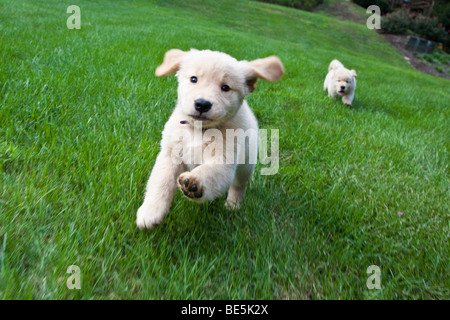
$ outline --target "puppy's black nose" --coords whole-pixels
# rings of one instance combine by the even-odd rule
[[[345,88],[345,86],[341,86],[341,90],[344,90]]]
[[[201,113],[202,113],[206,112],[210,110],[212,106],[212,103],[209,101],[202,99],[197,99],[194,101],[195,109]]]

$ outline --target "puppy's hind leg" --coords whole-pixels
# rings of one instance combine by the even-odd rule
[[[225,205],[228,209],[232,210],[236,210],[240,208],[240,203],[242,202],[246,187],[248,183],[252,176],[255,166],[254,164],[246,164],[238,166],[234,180],[231,186],[228,191],[227,199]]]
[[[329,72],[326,77],[324,83],[324,91],[327,91],[328,97],[332,97],[334,96],[332,82],[332,72]]]
[[[329,76],[327,75],[324,81],[323,90],[326,91],[328,90],[329,92],[328,88]]]

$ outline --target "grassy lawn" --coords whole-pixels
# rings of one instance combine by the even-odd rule
[[[147,0],[113,1],[0,0],[0,299],[436,299],[449,299],[449,203],[450,81],[416,72],[384,39],[361,24],[344,21],[319,13],[310,13],[254,1]],[[274,176],[262,176],[258,165],[240,211],[230,213],[223,208],[225,198],[200,206],[177,194],[163,223],[152,231],[140,232],[135,225],[136,212],[143,199],[145,185],[157,154],[162,129],[176,102],[176,77],[156,78],[153,73],[168,48],[221,50],[237,58],[249,60],[276,54],[283,62],[287,71],[281,82],[261,83],[248,100],[263,129],[280,129],[280,171]],[[322,89],[329,62],[336,57],[359,75],[353,108],[328,98]],[[74,4],[81,8],[81,30],[68,30],[66,7]],[[81,272],[81,291],[66,288],[68,266],[77,264]],[[370,264],[381,268],[381,290],[369,290],[366,286]]]

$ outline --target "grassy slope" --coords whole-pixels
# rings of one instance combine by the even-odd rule
[[[210,1],[78,1],[82,16],[82,30],[66,29],[66,5],[56,1],[0,1],[0,6],[0,182],[0,298],[212,298],[241,299],[264,298],[448,298],[449,177],[448,172],[449,120],[449,81],[414,72],[383,39],[363,26],[319,15],[256,2]],[[261,83],[249,99],[263,129],[280,128],[280,172],[273,176],[260,176],[259,167],[249,188],[245,205],[239,212],[231,213],[223,210],[223,199],[199,207],[177,195],[163,224],[150,232],[140,233],[134,225],[135,213],[142,200],[145,183],[158,151],[160,133],[176,101],[175,77],[156,78],[153,73],[166,50],[175,47],[219,50],[247,60],[275,54],[282,59],[288,72],[280,83]],[[327,98],[321,89],[329,61],[335,57],[358,72],[358,88],[352,109]],[[73,263],[82,269],[82,290],[70,292],[65,285],[67,267]],[[382,269],[382,290],[372,292],[366,288],[366,268],[374,263]]]

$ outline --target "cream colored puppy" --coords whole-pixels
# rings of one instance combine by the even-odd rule
[[[166,52],[163,62],[155,71],[156,76],[166,76],[175,72],[178,79],[178,97],[176,106],[162,133],[161,150],[156,160],[147,184],[144,202],[137,212],[137,226],[141,229],[150,228],[160,223],[168,211],[177,187],[190,199],[199,202],[212,200],[228,192],[226,204],[229,208],[238,208],[243,196],[247,183],[252,175],[256,161],[252,163],[248,162],[250,153],[256,154],[257,143],[251,143],[244,139],[234,145],[232,149],[226,149],[227,130],[238,130],[258,132],[257,120],[245,100],[246,96],[254,90],[258,78],[270,81],[276,81],[282,77],[284,69],[280,60],[274,56],[252,61],[239,61],[224,53],[207,50],[199,51],[193,49],[187,52],[175,49]],[[210,139],[194,139],[211,133],[215,136]],[[214,142],[216,148],[205,152]],[[244,163],[237,161],[242,156],[246,157]]]
[[[356,86],[356,79],[355,79],[357,75],[355,70],[349,70],[345,68],[343,64],[339,61],[335,59],[330,63],[329,67],[329,71],[325,79],[324,84],[324,90],[328,90],[328,96],[333,98],[338,95],[342,96],[342,102],[347,105],[352,105],[354,97]]]

